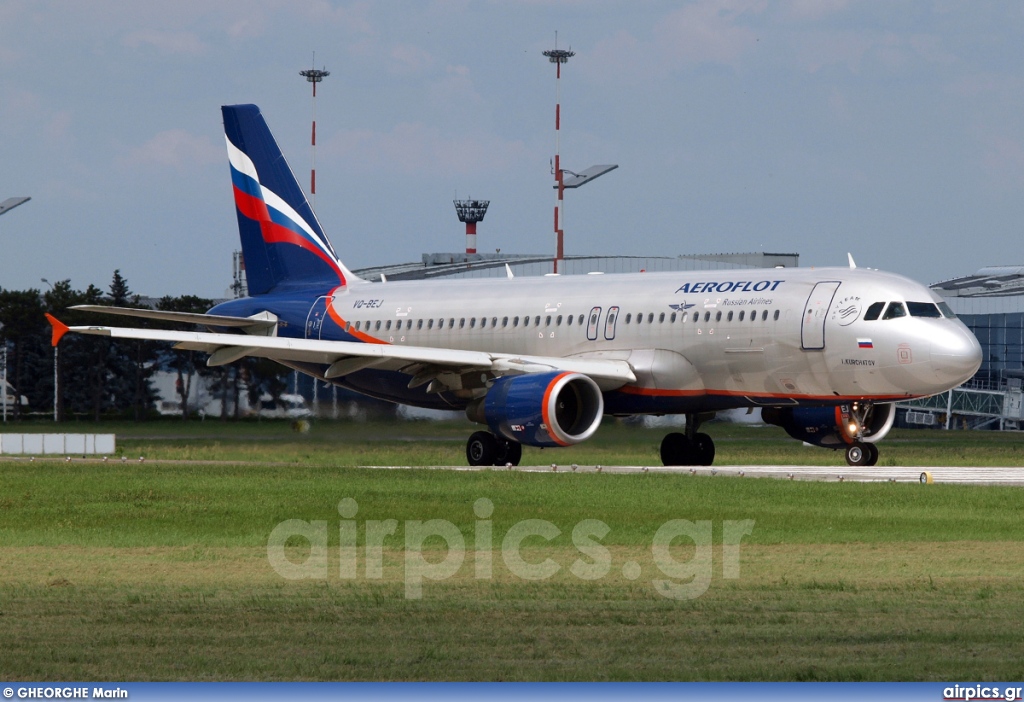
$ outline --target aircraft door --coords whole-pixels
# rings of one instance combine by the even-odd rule
[[[310,339],[320,339],[323,323],[328,313],[327,306],[332,302],[334,298],[330,296],[321,296],[315,301],[311,307],[306,321],[305,332],[305,338]]]
[[[825,324],[830,306],[837,290],[841,283],[837,281],[818,282],[813,289],[806,303],[802,319],[801,332],[802,349],[807,350],[820,350],[825,348]]]
[[[606,318],[604,337],[607,340],[614,340],[616,331],[616,324],[619,312],[619,306],[614,306],[609,308]]]
[[[597,340],[598,336],[599,325],[602,309],[601,307],[593,307],[589,314],[587,329],[587,339],[593,341]]]

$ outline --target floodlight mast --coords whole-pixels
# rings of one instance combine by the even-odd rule
[[[315,176],[316,125],[316,85],[331,74],[325,69],[318,69],[312,68],[300,71],[299,74],[307,79],[307,82],[312,83],[312,105],[311,158],[310,203],[311,207],[315,206],[316,181]]]
[[[557,192],[554,216],[554,229],[556,237],[556,255],[554,261],[554,273],[558,274],[562,272],[564,256],[563,241],[563,201],[564,189],[563,172],[560,166],[560,150],[559,146],[560,126],[560,83],[561,65],[567,62],[576,53],[570,50],[561,50],[557,49],[542,52],[556,68],[555,150],[553,171],[555,179]]]
[[[466,254],[477,254],[476,237],[476,224],[484,219],[489,204],[489,200],[453,200],[459,221],[466,223]]]

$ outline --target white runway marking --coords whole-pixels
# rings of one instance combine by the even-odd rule
[[[922,482],[922,474],[930,473],[933,483],[948,483],[994,485],[1024,485],[1024,467],[880,467],[804,466],[714,466],[710,467],[662,466],[607,466],[554,464],[554,466],[479,467],[459,466],[435,466],[427,468],[460,471],[507,470],[536,473],[596,473],[634,474],[653,473],[680,473],[701,476],[786,479],[837,482]],[[408,469],[410,466],[363,466],[367,468],[390,469]]]

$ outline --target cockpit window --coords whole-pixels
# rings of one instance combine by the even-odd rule
[[[864,316],[864,321],[873,321],[878,319],[885,304],[884,302],[875,302],[869,306]]]
[[[891,302],[887,308],[883,316],[883,320],[889,320],[906,316],[906,311],[902,302]]]
[[[943,316],[949,319],[957,319],[955,314],[946,302],[939,302],[937,304],[940,311],[942,312]]]
[[[929,302],[917,302],[907,301],[907,307],[911,317],[937,318],[941,318],[941,313],[935,303]]]

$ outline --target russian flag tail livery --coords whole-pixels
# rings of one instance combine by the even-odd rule
[[[319,286],[333,288],[360,280],[344,267],[321,228],[309,204],[270,131],[258,107],[254,105],[222,106],[222,111],[235,201],[249,294],[258,295],[282,288]]]

